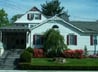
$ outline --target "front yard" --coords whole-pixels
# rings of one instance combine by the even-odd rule
[[[32,63],[31,64],[35,66],[98,66],[98,59],[94,58],[89,58],[77,59],[73,59],[67,58],[65,63],[61,63],[53,61],[51,61],[51,58],[32,58]]]
[[[52,61],[52,58],[32,58],[32,62],[30,63],[20,63],[19,68],[19,69],[26,70],[98,70],[98,58],[94,59],[96,58],[90,58],[76,59],[77,58],[73,59],[67,58],[66,61],[66,63],[59,63],[61,62]]]

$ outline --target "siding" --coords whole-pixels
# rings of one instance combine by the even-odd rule
[[[61,35],[63,35],[65,40],[65,44],[67,44],[66,41],[67,43],[66,39],[67,41],[67,36],[69,33],[73,33],[73,34],[77,35],[77,45],[68,45],[68,48],[73,49],[84,49],[85,44],[86,45],[88,50],[94,50],[94,46],[91,46],[90,43],[90,35],[86,35],[81,33],[76,30],[71,28],[71,27],[66,25],[65,23],[65,26],[62,22],[62,24],[58,22],[59,23],[55,23],[49,22],[47,23],[46,23],[36,28],[31,31],[31,43],[32,41],[31,45],[32,47],[36,47],[33,45],[33,35],[36,34],[42,34],[47,30],[51,28],[52,28],[53,25],[57,25],[59,28],[59,32],[60,30]],[[36,46],[39,47],[43,47],[41,46]],[[97,44],[97,46],[98,46],[98,45]],[[98,49],[97,48],[97,50],[98,50]]]
[[[35,19],[31,20],[28,20],[27,18],[27,14],[30,13],[39,13],[40,15],[40,12],[36,11],[32,12],[34,11],[30,11],[26,13],[22,16],[22,17],[18,19],[15,23],[40,23],[45,20],[47,19],[42,15],[44,14],[41,14],[41,20],[33,20]]]

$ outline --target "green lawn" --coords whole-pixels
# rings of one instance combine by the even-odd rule
[[[96,58],[97,59],[91,58],[77,59],[68,59],[70,58],[66,59],[67,62],[63,64],[64,63],[55,62],[51,61],[51,58],[32,58],[32,65],[37,66],[98,66],[98,59]]]

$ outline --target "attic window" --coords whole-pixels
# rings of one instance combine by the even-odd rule
[[[52,29],[53,28],[60,28],[56,25],[53,25]]]
[[[41,20],[41,14],[37,14],[36,12],[35,16],[34,14],[35,20]]]
[[[27,19],[29,20],[33,20],[34,16],[34,14],[30,13],[28,14],[27,15]]]

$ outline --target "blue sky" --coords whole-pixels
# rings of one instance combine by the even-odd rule
[[[67,9],[70,16],[70,20],[83,20],[88,21],[86,20],[93,21],[98,20],[98,0],[60,0],[61,4],[61,6],[64,6],[65,8],[65,12]],[[45,3],[46,0],[0,0],[0,9],[3,8],[8,14],[10,19],[13,15],[18,14],[23,14],[27,11],[34,6],[39,7],[37,8],[41,9],[40,3],[41,4]],[[47,0],[48,1],[50,0]]]

